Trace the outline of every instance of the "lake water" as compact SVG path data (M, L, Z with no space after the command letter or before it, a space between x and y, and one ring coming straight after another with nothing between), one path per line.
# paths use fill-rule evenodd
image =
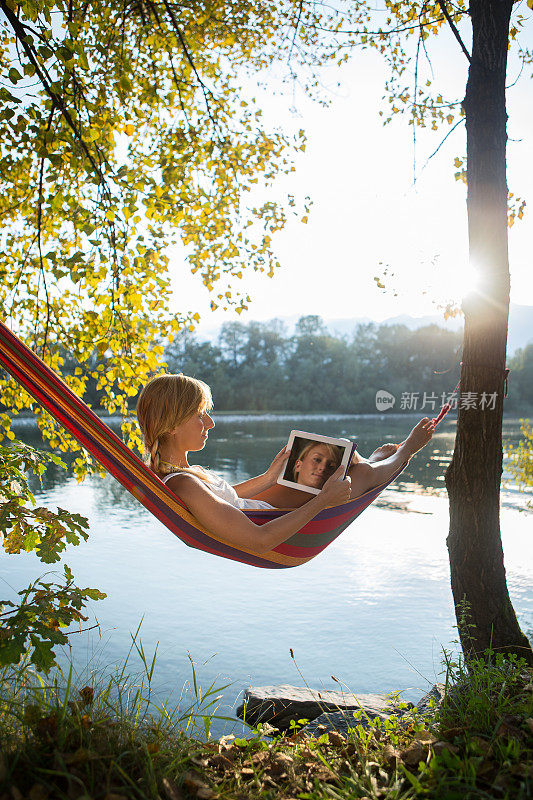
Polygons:
M100 587L109 597L90 606L91 624L98 620L99 629L71 636L73 656L77 669L99 670L122 662L131 644L131 635L143 619L140 636L147 655L158 645L155 685L159 696L177 699L191 674L188 652L194 661L201 686L233 682L224 692L220 712L231 714L236 699L247 686L285 683L303 685L298 668L309 686L325 690L338 688L331 675L358 692L403 690L403 698L415 701L440 677L442 648L453 649L456 636L446 544L448 513L443 474L452 452L455 422L443 421L429 446L419 453L399 479L319 557L295 570L261 570L204 554L183 545L111 478L90 478L80 485L64 470L52 469L45 475L43 488L35 487L39 503L84 514L90 519L90 541L68 551L66 559L81 586ZM406 416L259 415L218 415L207 446L196 461L221 473L231 483L262 472L294 428L336 436L353 436L364 456L381 443L403 439L415 420ZM523 631L533 638L533 550L531 540L531 513L524 510L526 498L511 484L502 491L502 534L509 591ZM9 556L0 554L3 597L9 597L47 569L33 555ZM35 445L35 427L19 421L16 435ZM512 443L519 438L519 421L505 421L505 440ZM63 572L57 564L49 569ZM213 727L220 734L222 723Z

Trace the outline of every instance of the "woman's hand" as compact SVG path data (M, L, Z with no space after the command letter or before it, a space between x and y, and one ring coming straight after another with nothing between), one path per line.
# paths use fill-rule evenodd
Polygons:
M264 476L269 482L269 487L276 483L283 466L286 463L290 456L291 451L287 447L283 447L274 458L271 464L264 474Z
M253 498L275 485L279 475L283 467L290 455L290 450L283 448L275 457L271 464L265 472L258 476L254 477L233 486L239 497L246 498Z
M332 506L346 502L350 499L351 493L351 480L349 476L342 479L342 475L346 467L341 465L327 480L318 496L325 507Z

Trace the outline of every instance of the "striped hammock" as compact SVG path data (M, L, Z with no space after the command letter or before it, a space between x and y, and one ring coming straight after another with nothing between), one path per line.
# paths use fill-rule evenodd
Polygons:
M204 528L200 524L179 499L64 382L34 353L0 321L0 363L35 400L45 408L109 472L149 511L188 546L219 556L261 568L286 568L301 565L319 554L341 534L355 518L360 515L400 473L403 467L387 482L346 503L323 510L288 540L260 556L229 544ZM251 509L242 512L258 526L287 513L292 509Z

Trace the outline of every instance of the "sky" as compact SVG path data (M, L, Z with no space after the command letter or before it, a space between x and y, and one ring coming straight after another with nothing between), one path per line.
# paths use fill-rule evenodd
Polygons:
M465 155L467 137L462 124L446 140L436 156L428 160L450 128L446 124L437 131L417 129L415 183L413 168L413 128L407 124L407 116L397 115L390 125L384 126L378 110L387 108L382 98L387 71L382 57L372 51L358 52L348 64L322 71L323 80L330 103L327 109L305 98L300 92L262 98L263 117L278 122L287 130L305 128L308 147L295 161L296 171L275 181L274 195L290 192L302 200L308 194L313 202L307 224L291 219L283 231L273 236L273 246L282 266L271 280L263 274L245 274L238 286L253 298L248 311L239 317L233 312L210 312L211 296L197 277L189 274L179 249L170 252L176 307L200 312L199 334L230 320L260 320L304 314L318 314L325 318L369 317L378 321L400 314L418 316L437 313L447 301L458 303L475 278L468 264L466 185L455 180L454 158ZM517 63L510 61L508 71L508 189L533 204L533 151L531 145L533 126L532 80L528 71L511 87L518 73ZM526 207L524 218L510 229L511 302L533 306L533 282L531 278L531 243L533 236L533 212ZM467 79L467 63L451 34L446 33L430 44L435 82L446 98L462 99ZM373 277L382 275L387 268L386 290L379 289Z

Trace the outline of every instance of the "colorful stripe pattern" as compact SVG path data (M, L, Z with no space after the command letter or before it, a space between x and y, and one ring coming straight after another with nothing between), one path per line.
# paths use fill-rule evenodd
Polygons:
M0 363L20 384L31 395L145 507L188 546L236 561L263 568L289 568L305 563L325 549L362 512L401 471L384 484L347 503L324 510L289 539L264 555L259 556L231 545L204 529L179 499L111 430L48 366L0 321ZM243 511L258 526L285 514L291 509L259 509Z

